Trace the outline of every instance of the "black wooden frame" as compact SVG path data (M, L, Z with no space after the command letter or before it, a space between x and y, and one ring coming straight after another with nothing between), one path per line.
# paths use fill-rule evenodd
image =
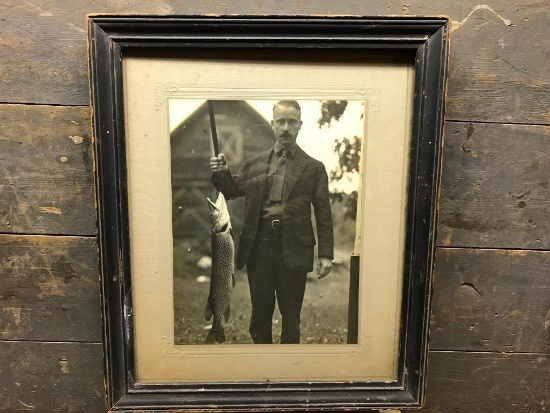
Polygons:
M185 16L137 16L91 15L88 20L89 64L93 117L95 176L102 286L106 388L108 408L114 411L154 410L163 411L269 411L326 411L418 407L424 401L430 297L436 234L437 204L440 179L445 83L448 47L448 18L344 17L230 16L225 17ZM130 279L128 204L126 186L125 141L122 84L122 57L130 51L153 52L179 49L207 50L271 48L337 50L349 52L350 56L363 52L409 53L415 68L414 98L407 214L406 240L398 369L398 379L394 382L322 382L246 383L136 384L134 377L132 302Z

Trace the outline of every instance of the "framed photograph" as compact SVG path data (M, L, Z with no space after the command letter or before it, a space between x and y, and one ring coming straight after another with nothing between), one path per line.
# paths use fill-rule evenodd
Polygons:
M444 92L448 47L448 20L444 18L229 16L142 16L88 15L89 66L93 113L95 177L101 263L106 387L109 411L327 411L419 407L423 403L437 207L441 163Z

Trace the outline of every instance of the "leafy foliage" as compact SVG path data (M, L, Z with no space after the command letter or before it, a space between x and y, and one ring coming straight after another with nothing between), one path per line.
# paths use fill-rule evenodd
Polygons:
M361 141L356 135L354 137L350 139L346 137L336 140L334 147L335 154L338 154L339 160L338 168L331 171L331 180L342 180L347 173L359 173L359 169L361 146Z
M330 173L330 181L335 182L348 178L354 174L358 175L361 155L361 139L354 135L352 138L344 137L336 140L333 147L334 151L338 157L338 164ZM343 115L348 105L347 101L326 100L321 102L321 116L318 122L320 129L325 125L329 126L333 120L338 121ZM358 191L354 190L348 193L333 191L330 197L335 201L341 202L344 207L344 218L355 220L357 216Z
M326 100L321 102L321 116L319 120L318 119L319 129L325 125L330 126L332 120L338 121L343 114L348 104L348 102L344 100L341 101L337 100Z
M357 216L358 191L354 190L350 194L346 194L341 192L335 192L331 193L331 200L340 202L343 206L343 217L346 219L356 220Z
M339 181L346 178L351 174L358 174L360 161L361 147L361 140L356 136L350 139L346 137L336 140L334 146L334 150L339 158L338 166L330 172L330 177L332 181ZM333 193L333 199L340 201L344 204L344 218L355 220L357 216L358 190L353 190L350 194L338 193Z

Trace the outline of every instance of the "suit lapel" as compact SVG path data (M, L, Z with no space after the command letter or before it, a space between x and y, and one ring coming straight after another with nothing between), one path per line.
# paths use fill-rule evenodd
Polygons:
M292 189L305 168L308 160L308 155L299 147L296 152L295 159L288 163L287 169L287 173L284 186L283 193L283 202L285 204Z

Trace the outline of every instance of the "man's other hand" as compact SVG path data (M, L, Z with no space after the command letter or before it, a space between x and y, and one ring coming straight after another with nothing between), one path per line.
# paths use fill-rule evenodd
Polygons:
M210 167L213 172L217 172L226 171L228 170L228 167L226 159L224 155L225 154L220 153L217 157L212 157L210 160Z
M319 258L319 260L317 268L318 279L322 279L330 273L332 266L332 262L330 259L326 258L322 257L324 258Z

